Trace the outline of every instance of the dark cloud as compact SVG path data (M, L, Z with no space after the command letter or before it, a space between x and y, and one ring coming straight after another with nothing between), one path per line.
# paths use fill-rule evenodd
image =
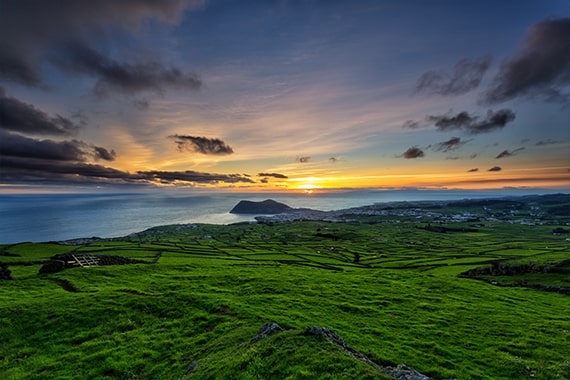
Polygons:
M96 164L55 160L38 159L31 157L2 156L1 160L2 172L2 182L7 183L15 182L20 183L40 182L43 183L74 183L74 184L98 182L113 183L133 183L140 182L143 178L126 172Z
M39 159L29 157L1 156L2 176L2 183L52 183L67 184L116 184L147 185L159 183L164 184L172 184L182 182L193 184L199 184L236 183L240 182L249 183L255 183L250 179L238 174L216 174L191 171L140 171L136 173L131 173L100 165L81 162Z
M509 109L502 109L495 112L489 110L486 116L486 118L471 125L467 129L468 132L472 134L487 133L499 129L501 129L506 126L506 124L515 120L515 115L513 111Z
M75 135L80 126L68 119L59 115L52 116L43 111L36 108L32 105L6 95L4 89L0 93L0 129L27 134L44 135L64 136Z
M438 151L447 152L455 150L468 142L466 141L461 141L461 138L457 137L453 137L448 140L444 142L439 143L435 145L434 150Z
M110 150L110 151L105 148L96 146L91 146L93 150L93 157L97 160L113 161L116 157L116 153L114 150Z
M271 177L281 179L286 179L289 177L283 174L277 173L258 173L258 176L263 177Z
M505 150L498 154L495 158L498 159L509 157L516 155L519 152L525 149L526 148L522 147L511 151L507 150Z
M519 97L541 98L549 102L570 103L570 93L563 93L562 89L570 84L570 18L543 20L531 26L528 31L522 46L514 57L503 62L489 89L483 96L482 102L489 104L503 102Z
M58 142L50 140L38 140L16 134L8 133L0 131L0 156L3 157L9 156L51 160L84 162L90 159L112 161L115 159L116 153L112 150L110 151L102 147L96 146L77 140L66 141Z
M335 163L338 161L338 158L335 157L330 157L328 160L330 161L328 162Z
M469 170L467 171L469 172L477 172L480 170L477 168L473 168Z
M78 46L95 46L106 48L115 37L121 34L136 33L142 23L152 19L168 23L176 23L186 8L201 6L204 1L168 0L159 1L147 0L104 0L90 1L60 0L50 3L47 8L43 0L25 0L11 1L5 0L1 2L0 23L0 79L28 86L44 86L41 66L54 51L63 49L70 65L75 66L75 72L98 76L99 90L123 89L137 90L140 86L124 87L132 83L133 77L139 70L147 78L141 78L143 83L148 83L149 70L152 66L144 63L134 64L123 64L101 56L96 60L82 52L62 48L73 40ZM192 76L175 68L159 67L159 71L153 79L159 79L161 86L172 84L171 78L186 79L186 84L193 83Z
M546 140L541 140L535 143L535 146L545 146L558 144L563 143L563 141L548 139Z
M425 156L424 152L419 148L417 147L411 147L405 151L402 155L401 155L397 157L402 157L406 159L411 159L420 158Z
M481 119L480 117L471 115L465 111L460 112L455 115L449 114L443 115L427 116L426 119L428 122L433 123L437 130L441 131L456 130L461 129L471 134L475 134L486 133L503 128L509 123L515 120L515 115L513 111L509 109L500 109L502 110L495 111L489 110L485 118Z
M433 94L437 94L447 96L464 94L478 87L491 62L491 56L485 56L480 58L471 60L467 59L462 59L456 63L451 74L447 74L435 71L429 71L423 74L418 80L416 84L415 92L425 92Z
M173 139L177 145L179 150L182 151L186 150L208 155L226 155L234 153L232 148L220 139L214 138L201 137L184 135L172 135L168 137Z
M311 157L309 156L301 156L303 157L298 157L297 161L301 163L308 163L310 161Z
M155 182L168 183L182 182L199 183L208 183L212 184L221 183L235 183L240 182L251 183L255 183L254 181L239 174L216 174L191 171L140 171L136 174L147 180Z
M502 170L502 168L498 166L493 166L495 167L491 167L491 168L487 170L490 172L497 172Z
M42 87L42 80L41 75L39 72L39 68L33 67L35 66L12 51L1 48L0 44L0 79L2 79L10 82L14 82L31 87Z
M402 128L407 129L416 129L420 127L420 126L419 122L412 120L407 120L402 124Z
M431 123L434 123L435 127L440 131L444 131L465 128L469 127L477 118L470 116L468 112L464 111L454 115L445 115L427 116L426 120Z
M103 97L115 92L131 95L147 91L162 93L166 87L173 88L194 90L199 89L202 83L195 73L187 72L175 67L165 67L161 62L127 63L115 61L84 45L72 44L61 50L58 56L54 60L58 66L69 72L76 72L91 75L98 78L93 91L96 96ZM148 108L148 100L142 99L135 104L140 108Z

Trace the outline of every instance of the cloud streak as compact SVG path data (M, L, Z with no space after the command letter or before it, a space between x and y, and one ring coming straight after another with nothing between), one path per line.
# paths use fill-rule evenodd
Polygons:
M236 183L240 182L247 183L255 183L251 179L239 174L216 174L193 171L140 171L136 174L142 179L153 182L158 182L172 184L177 182L200 183L216 184L219 183Z
M206 155L227 155L235 153L232 148L220 139L185 135L172 135L168 137L174 140L177 146L180 151L188 151L200 153Z
M281 179L286 179L289 177L283 174L277 173L258 173L257 175L260 177L271 177Z
M491 63L491 56L485 56L473 60L463 59L456 63L451 74L447 74L436 71L428 71L421 75L416 84L415 93L427 92L425 93L436 94L446 96L454 96L464 94L478 87L483 77Z
M498 154L495 158L498 159L509 157L516 155L519 152L525 149L524 147L520 147L511 151L507 150L505 150Z
M72 44L63 49L54 61L58 66L68 72L73 72L90 75L97 78L93 93L98 97L106 97L115 92L131 95L144 92L163 93L166 87L185 90L197 90L201 87L202 83L196 73L186 72L176 67L165 67L161 62L127 63L113 60L84 45ZM149 106L148 102L138 104Z
M546 139L548 140L541 140L535 143L535 146L543 146L554 145L558 144L563 143L563 141L550 139Z
M239 174L221 174L192 171L139 171L135 173L131 173L97 164L82 162L39 159L32 157L3 156L2 160L2 183L9 183L93 184L94 183L110 185L154 185L158 184L167 185L182 183L194 185L198 184L243 183L256 183L251 179Z
M503 62L489 89L483 94L482 102L487 104L500 103L520 97L540 98L550 102L565 103L570 103L570 93L564 93L562 89L570 84L570 18L561 18L557 19L546 19L535 24L530 27L521 47L515 56Z
M444 152L454 151L463 145L467 143L467 141L462 141L461 138L457 137L453 137L448 140L444 142L439 143L435 145L434 150Z
M418 129L420 126L419 122L418 122L414 120L407 120L402 124L402 128L407 129Z
M471 115L465 111L460 112L455 115L450 114L442 115L431 115L426 117L426 121L433 124L438 131L459 130L463 130L472 135L490 132L504 128L509 123L515 120L516 116L512 110L508 109L500 109L502 110L495 111L489 110L484 118Z
M38 135L69 136L77 133L79 126L69 119L58 115L52 116L43 111L36 108L32 105L21 101L13 97L6 96L5 91L0 87L0 129L7 131Z

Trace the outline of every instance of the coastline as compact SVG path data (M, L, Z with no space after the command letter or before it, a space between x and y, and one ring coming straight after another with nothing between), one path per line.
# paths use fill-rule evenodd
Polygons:
M335 220L339 218L339 214L349 210L362 213L373 212L385 206L420 204L424 202L449 202L467 199L489 199L536 196L545 195L539 192L535 195L509 195L481 192L457 192L391 191L389 192L354 192L339 194L288 195L267 193L240 193L204 195L158 194L100 194L0 196L0 213L4 216L0 222L0 244L13 244L21 242L33 242L60 241L97 236L101 238L117 238L158 226L165 225L193 223L218 224L225 225L236 223L254 221L255 215L242 215L230 214L229 210L243 199L258 201L273 198L295 208L312 209L299 213L287 214L273 217L273 221L302 220ZM268 220L264 215L257 220Z

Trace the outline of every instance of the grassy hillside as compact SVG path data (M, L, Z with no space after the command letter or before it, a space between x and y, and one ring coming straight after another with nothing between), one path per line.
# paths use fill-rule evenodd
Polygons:
M372 379L391 378L321 337L305 333L305 327L322 326L336 331L347 344L381 367L405 364L436 379L570 379L570 296L557 292L523 287L528 283L570 287L570 274L547 272L497 276L490 275L482 281L458 276L471 268L533 262L548 267L570 258L570 235L552 233L554 228L568 228L554 216L544 226L513 223L512 212L507 218L489 223L447 222L445 233L431 229L437 219L402 213L397 216L354 216L349 223L302 222L263 224L164 226L125 238L74 245L48 243L1 246L0 261L8 263L13 279L0 281L0 379L52 379L103 378L136 379ZM57 254L63 253L122 256L146 261L150 264L138 264L66 269L56 273L38 275L42 262ZM265 322L276 322L285 330L255 341L253 338Z

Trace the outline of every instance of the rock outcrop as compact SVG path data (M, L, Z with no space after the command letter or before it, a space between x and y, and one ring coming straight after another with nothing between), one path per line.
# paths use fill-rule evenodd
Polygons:
M229 213L236 214L278 214L292 211L296 210L287 205L270 199L269 199L259 202L243 200L238 203Z
M355 358L373 367L379 371L382 371L382 368L367 357L362 353L354 349L345 343L344 339L340 336L334 331L330 329L324 327L318 326L314 326L305 328L305 334L312 335L320 336L324 338L331 343L339 346L342 350L346 352Z
M8 264L3 262L0 262L0 280L12 280L11 272L8 268Z
M395 380L433 380L429 377L422 374L414 369L403 364L400 364L395 367L382 367L371 360L367 356L348 345L341 336L331 329L319 326L311 326L304 329L304 335L312 335L324 338L331 344L336 345L348 354L357 359L371 366L380 372L389 375ZM271 322L263 324L256 335L251 341L254 341L265 338L273 334L286 331L276 323Z
M396 380L431 380L431 378L420 373L414 369L403 364L400 364L395 367L397 368L390 367L386 367L382 369L382 373L383 372L391 376Z
M252 341L253 341L265 338L277 332L285 331L284 330L284 329L276 323L272 322L268 323L266 323L262 325L262 326L258 331L255 337L253 337Z

